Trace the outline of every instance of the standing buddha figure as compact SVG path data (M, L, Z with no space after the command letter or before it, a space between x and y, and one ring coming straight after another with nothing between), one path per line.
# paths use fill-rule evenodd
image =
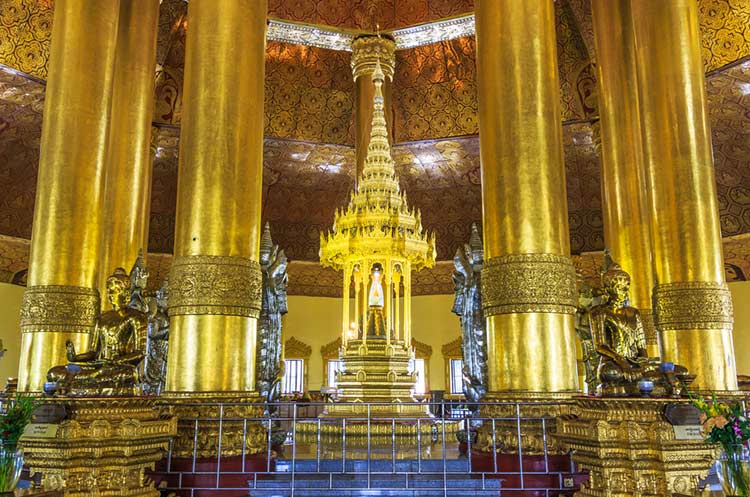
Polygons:
M384 309L384 294L382 282L382 269L379 264L375 264L372 269L370 289L368 297L367 324L367 333L368 337L375 337L386 338L386 328L383 309Z

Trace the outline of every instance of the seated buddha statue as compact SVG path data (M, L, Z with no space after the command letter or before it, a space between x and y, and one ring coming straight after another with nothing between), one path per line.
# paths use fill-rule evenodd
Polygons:
M685 367L661 362L659 358L649 358L646 349L646 340L643 322L639 310L628 305L630 277L619 265L610 259L606 270L602 276L602 303L591 308L589 318L593 343L600 358L597 370L598 382L597 390L600 395L609 396L628 396L641 394L640 380L653 381L653 394L657 396L679 396L684 388L692 379Z
M113 310L103 312L98 318L91 339L90 350L78 354L72 342L66 342L68 364L52 367L47 374L48 382L56 384L56 393L76 396L117 395L132 395L137 393L139 378L139 365L144 357L144 351L140 348L147 329L148 319L146 314L127 305L131 295L131 278L122 268L118 268L107 280L106 286L108 298Z

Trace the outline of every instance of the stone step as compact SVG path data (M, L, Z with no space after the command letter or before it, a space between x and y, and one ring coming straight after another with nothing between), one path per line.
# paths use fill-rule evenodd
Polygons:
M251 490L249 495L253 497L366 497L370 496L387 497L495 497L502 495L498 490L473 490L469 493L465 490L450 490L446 492L442 490L417 490L395 489L329 490L296 489L293 493L289 490Z
M369 496L388 497L466 497L470 496L477 497L497 497L501 495L498 490L472 490L469 494L464 490L449 490L447 493L442 490L416 490L394 489L348 490L320 490L296 489L293 494L288 490L251 490L249 495L253 497L365 497Z
M401 475L385 474L371 474L368 482L367 475L353 474L330 475L312 474L295 474L294 485L296 489L389 489L420 490L441 489L445 488L449 489L470 491L479 490L499 490L502 485L502 481L498 479L490 479L472 478L465 475L446 475L445 480L442 474ZM282 476L276 475L266 480L257 480L255 489L269 489L273 488L282 489L290 488L292 481L291 474Z
M395 469L392 460L370 460L369 467L371 472L414 473L420 472L425 473L438 473L442 474L444 465L442 460L431 460L425 459L420 462L416 460L395 460ZM342 460L320 460L320 468L317 460L299 459L294 462L294 470L300 472L342 472ZM469 460L445 460L445 473L459 473L464 475L469 472ZM368 472L368 460L355 460L346 460L345 472ZM280 459L276 461L276 472L292 472L292 460Z

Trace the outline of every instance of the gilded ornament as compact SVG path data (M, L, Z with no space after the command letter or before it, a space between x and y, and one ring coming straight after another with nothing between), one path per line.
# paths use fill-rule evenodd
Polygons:
M231 315L257 318L260 314L262 303L262 272L257 261L241 257L201 255L176 256L169 274L170 288L169 316L184 315Z
M552 254L512 254L486 259L482 271L482 297L485 316L514 313L529 313L533 312L575 314L577 301L575 269L569 257Z
M359 76L371 76L375 69L376 64L379 64L384 75L389 80L393 79L395 64L395 50L396 46L393 40L389 38L381 36L366 35L355 38L352 42L352 51L351 66L355 82Z
M679 283L659 284L654 287L655 316L656 326L659 330L730 329L733 324L733 313L731 293L726 283L710 282L683 282Z
M99 295L96 289L72 286L54 285L45 285L41 286L29 286L24 293L21 309L21 329L23 333L36 332L61 332L84 333L90 332L94 327L100 304Z

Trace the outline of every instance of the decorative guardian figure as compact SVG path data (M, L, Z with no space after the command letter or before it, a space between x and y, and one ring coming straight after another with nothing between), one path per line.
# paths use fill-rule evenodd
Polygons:
M155 304L155 308L149 316L148 329L148 338L146 346L146 352L142 383L142 393L146 395L160 395L164 388L166 380L166 374L169 332L169 318L167 310L168 304L168 280L165 279L161 289L156 292L155 297L150 301Z
M258 322L257 346L256 351L256 389L267 402L273 402L278 400L280 392L282 340L281 342L282 316L288 312L286 287L288 279L287 270L287 259L283 251L272 241L269 224L266 222L261 240L259 263L262 271L263 281L262 307Z
M481 273L483 262L483 251L482 242L476 224L472 224L472 231L469 243L458 249L454 260L455 270L453 276L455 287L455 299L452 311L459 316L462 329L463 343L463 390L468 401L477 402L484 396L487 390L487 352L485 326L485 320L482 308L481 289Z

